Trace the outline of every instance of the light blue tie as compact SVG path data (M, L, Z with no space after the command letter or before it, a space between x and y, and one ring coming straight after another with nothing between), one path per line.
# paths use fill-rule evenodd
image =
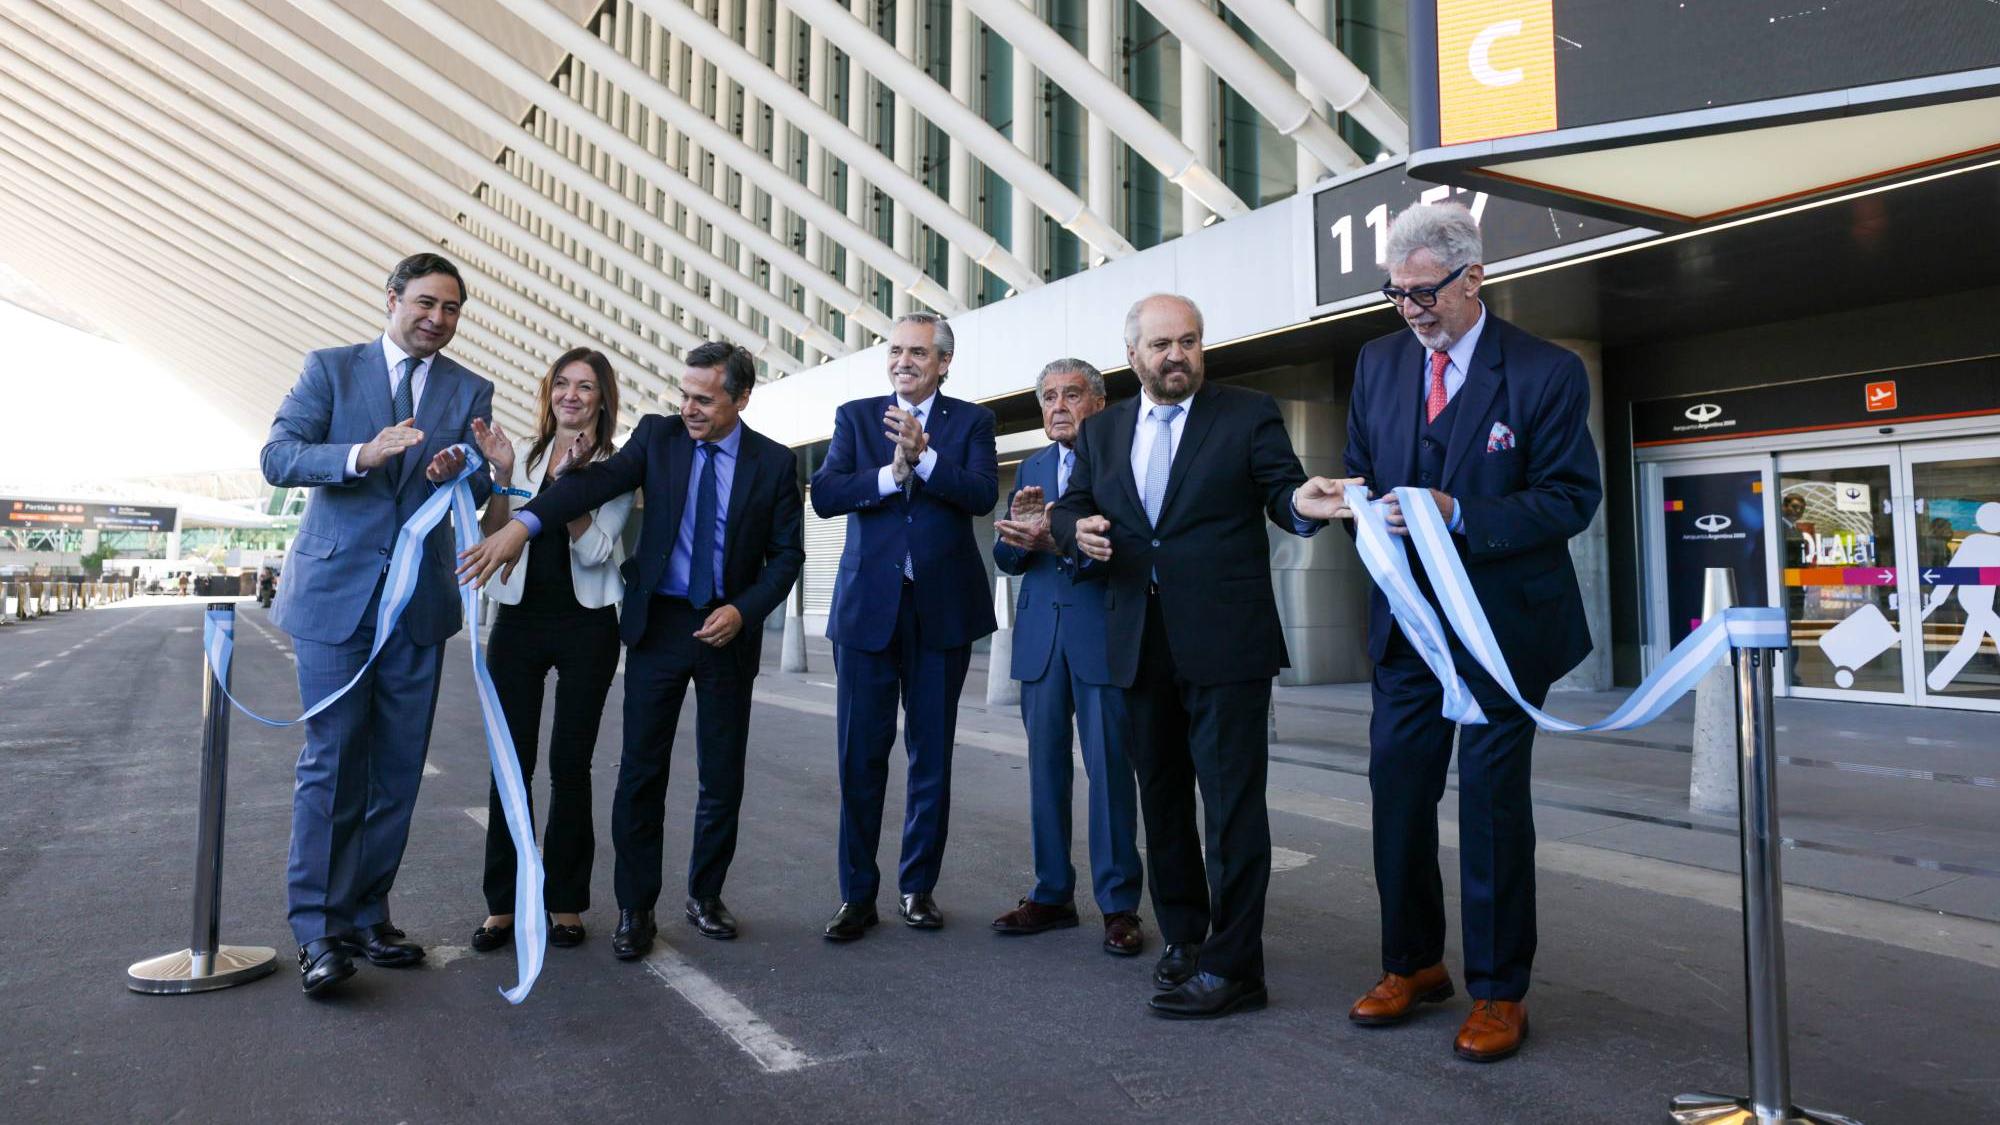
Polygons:
M903 569L903 574L906 580L914 581L913 561L911 554L906 550ZM913 467L910 477L906 479L903 489L907 503L911 495L916 477ZM913 409L911 413L921 426L924 419L924 411L920 409Z
M1060 479L1058 483L1057 494L1059 499L1067 491L1067 487L1073 475L1074 453L1072 449L1065 449L1062 458Z
M1176 405L1154 405L1149 414L1157 426L1149 454L1143 498L1150 525L1157 526L1168 484L1173 453L1172 423L1184 408Z

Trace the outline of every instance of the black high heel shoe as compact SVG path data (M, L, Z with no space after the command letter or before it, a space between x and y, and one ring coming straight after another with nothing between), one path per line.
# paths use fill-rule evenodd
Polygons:
M483 953L497 950L512 943L514 926L510 923L505 925L491 927L482 925L477 928L471 938L471 947L474 951Z
M551 917L549 929L549 940L552 945L565 948L575 947L583 944L586 939L586 929L582 924L572 925L554 923Z

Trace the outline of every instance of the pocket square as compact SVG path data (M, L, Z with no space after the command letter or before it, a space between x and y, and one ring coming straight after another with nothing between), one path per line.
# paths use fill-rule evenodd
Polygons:
M1491 429L1486 448L1486 452L1490 453L1513 449L1516 443L1514 433L1505 423L1496 422Z

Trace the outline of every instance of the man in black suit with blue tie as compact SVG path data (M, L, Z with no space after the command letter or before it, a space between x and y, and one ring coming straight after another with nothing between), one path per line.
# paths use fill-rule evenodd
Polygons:
M1397 217L1387 242L1388 295L1410 328L1368 343L1359 356L1349 415L1345 470L1379 496L1403 485L1431 489L1523 697L1540 707L1551 685L1589 652L1591 643L1567 541L1586 529L1601 498L1597 455L1588 431L1589 381L1579 357L1492 316L1477 298L1483 276L1481 234L1464 207L1416 205ZM1419 1003L1444 1001L1454 990L1444 963L1445 915L1438 861L1437 815L1457 734L1462 915L1466 981L1475 1004L1454 1042L1459 1057L1486 1063L1514 1055L1528 1031L1524 998L1536 944L1530 763L1535 724L1451 638L1453 660L1489 721L1458 729L1441 714L1441 685L1394 622L1382 592L1371 590L1370 655L1374 663L1370 775L1376 876L1382 911L1384 976L1349 1012L1358 1025L1402 1023ZM1387 501L1390 530L1407 534L1394 498ZM1413 557L1420 584L1435 605L1436 595Z
M739 418L755 384L755 364L744 348L708 342L686 356L679 416L646 415L617 454L567 474L522 508L504 528L467 553L459 573L480 582L520 558L522 547L546 524L564 524L633 489L643 489L647 500L639 550L623 564L626 593L619 625L627 650L624 689L624 744L613 814L615 887L621 915L611 941L614 955L626 961L645 956L657 935L653 909L661 892L664 804L673 739L690 681L697 698L698 794L685 907L686 919L708 938L734 939L738 925L720 895L736 843L753 683L759 668L764 621L784 599L803 566L802 509L795 455L788 448L749 429Z
M895 741L899 698L906 718L907 796L898 881L901 917L909 928L938 929L944 921L932 895L940 873L948 826L951 761L958 705L973 641L996 630L986 573L971 522L993 509L999 488L993 414L984 407L940 394L955 348L950 325L934 313L911 313L893 323L886 347L893 394L853 400L839 407L828 453L811 480L811 501L820 518L849 517L827 630L835 651L841 811L838 857L842 903L823 931L828 941L854 941L877 923L878 851L889 754Z

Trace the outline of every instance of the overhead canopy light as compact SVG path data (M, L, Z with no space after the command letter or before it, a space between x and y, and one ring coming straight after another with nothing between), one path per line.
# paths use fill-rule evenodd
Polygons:
M1822 194L1979 158L2000 151L2000 4L1944 5L1918 0L1802 5L1793 0L1706 4L1632 4L1627 0L1414 0L1411 6L1413 175L1652 227L1691 226L1766 210Z

